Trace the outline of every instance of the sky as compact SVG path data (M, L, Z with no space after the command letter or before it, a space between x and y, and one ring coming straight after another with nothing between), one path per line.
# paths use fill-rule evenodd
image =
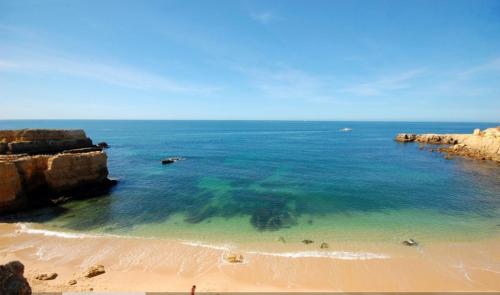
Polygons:
M455 121L500 122L500 1L473 0L433 1L279 1L275 0L257 1L110 1L52 1L0 0L0 119L211 119L234 120L365 120L404 121Z

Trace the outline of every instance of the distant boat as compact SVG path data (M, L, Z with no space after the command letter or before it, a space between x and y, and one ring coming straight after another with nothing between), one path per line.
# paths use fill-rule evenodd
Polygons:
M339 131L345 132L349 132L353 130L350 128L344 128Z

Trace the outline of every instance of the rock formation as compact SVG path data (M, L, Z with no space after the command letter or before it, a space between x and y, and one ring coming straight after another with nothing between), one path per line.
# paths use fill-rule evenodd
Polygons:
M89 195L110 187L114 182L108 179L107 156L99 147L93 145L91 140L87 138L83 130L46 130L28 129L26 130L12 130L0 131L0 213L12 211L28 207L51 203L55 199L62 195L70 196Z
M43 274L37 275L35 278L38 280L55 280L53 279L57 278L58 274L56 273L51 273L49 274L45 273Z
M91 139L87 137L83 130L55 130L33 129L24 129L22 130L0 130L0 154L19 154L23 153L32 154L57 153L66 150L89 147L93 146Z
M415 134L407 134L403 133L396 136L395 140L401 142L417 142L425 144L442 144L447 146L440 148L439 151L446 153L451 156L461 156L484 160L492 160L500 163L500 126L493 128L489 128L482 131L476 128L472 134L423 134L419 135Z
M31 288L27 280L23 277L24 271L24 266L21 262L17 261L13 261L4 265L0 265L0 294L9 295L27 295L32 294Z
M91 267L84 273L84 277L89 278L91 278L105 273L105 270L103 265L96 265Z

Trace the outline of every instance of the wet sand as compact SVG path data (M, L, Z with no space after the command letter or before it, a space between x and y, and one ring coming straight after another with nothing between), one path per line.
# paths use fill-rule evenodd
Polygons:
M500 291L500 238L494 236L490 239L467 242L423 242L417 247L405 247L398 243L330 243L329 249L319 249L319 242L308 245L297 242L278 243L266 245L255 252L250 244L243 247L221 245L208 245L200 243L172 240L67 234L33 229L33 225L8 224L0 223L0 264L13 260L19 260L25 264L25 274L34 292L53 291L85 291L91 288L95 291L189 291L193 284L197 284L197 291L403 291ZM104 265L106 273L90 279L82 277L83 272L89 267L98 264ZM37 274L57 272L59 277L50 281L41 281L34 279ZM243 255L244 263L229 263L223 258L233 253ZM68 281L76 278L78 284L70 286Z

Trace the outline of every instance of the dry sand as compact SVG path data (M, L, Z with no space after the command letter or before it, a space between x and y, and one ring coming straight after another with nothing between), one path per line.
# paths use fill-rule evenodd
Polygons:
M500 238L470 242L436 242L415 247L406 247L399 244L386 243L382 244L359 243L347 244L331 244L329 249L319 250L319 243L305 245L298 242L283 245L279 243L266 253L255 253L247 249L188 244L183 241L119 237L67 235L28 229L19 224L1 224L0 225L0 265L12 260L19 260L25 264L25 273L34 292L53 291L88 291L91 287L95 291L189 291L193 284L197 284L197 291L411 291L500 291ZM88 267L97 264L105 265L106 273L90 279L81 276ZM225 261L223 257L232 253L243 255L245 262L232 264ZM36 274L57 272L59 277L50 281L40 281L35 279ZM70 286L67 281L77 279L77 285Z

